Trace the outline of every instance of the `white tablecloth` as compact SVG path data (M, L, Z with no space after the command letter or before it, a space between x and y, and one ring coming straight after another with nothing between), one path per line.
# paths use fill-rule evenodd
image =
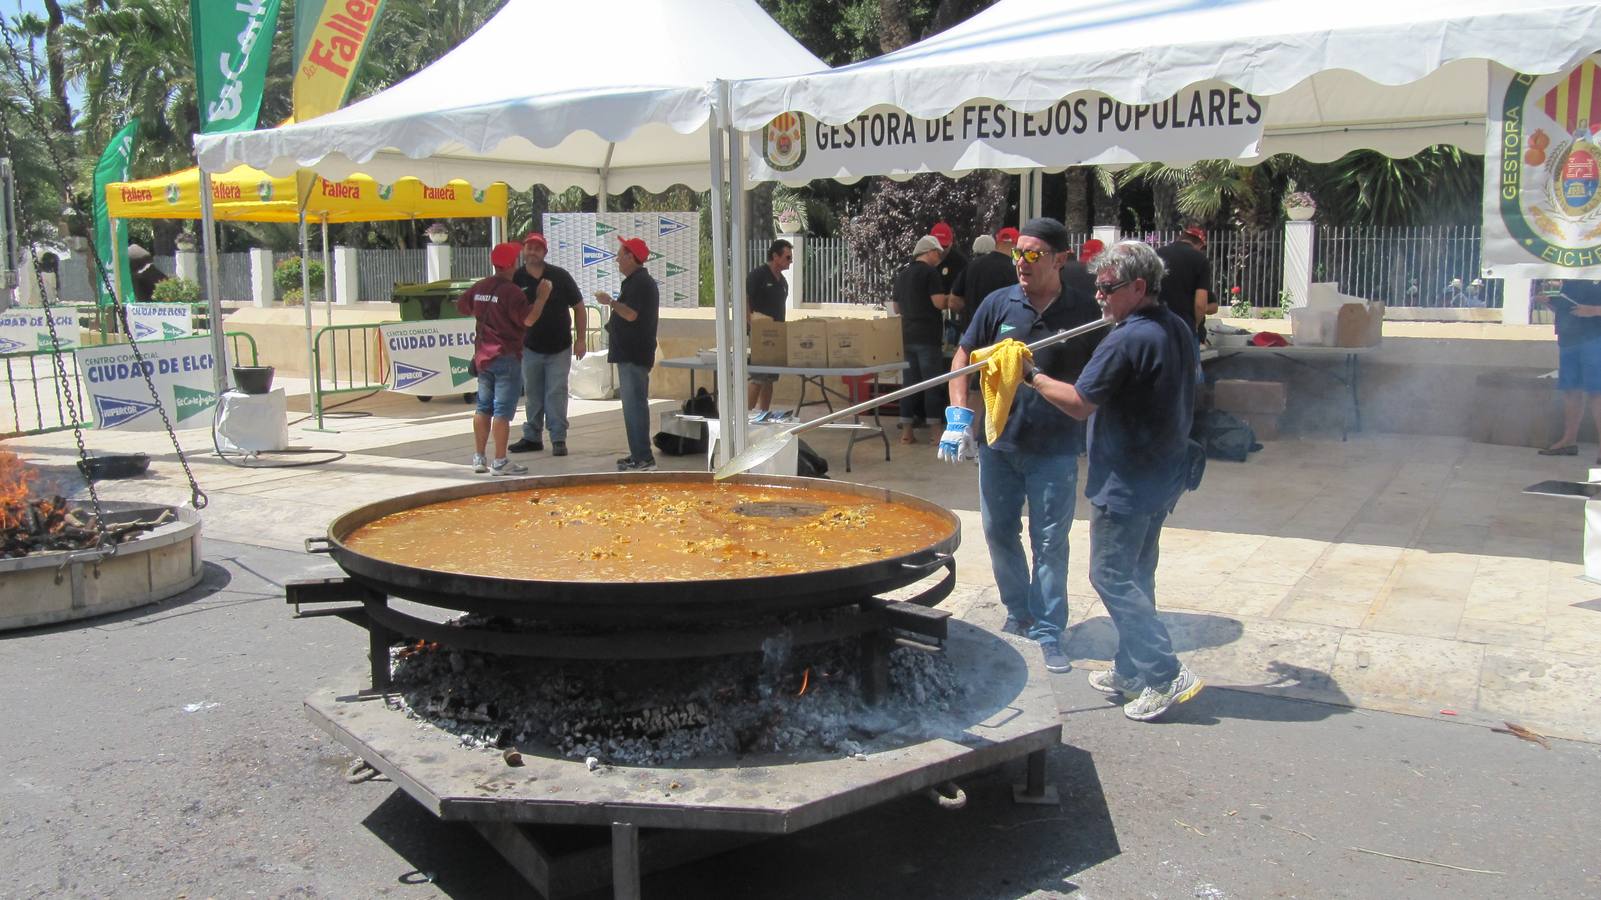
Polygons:
M232 390L224 392L219 399L220 409L217 426L219 444L226 451L272 451L288 449L286 394L283 388L277 388L266 394L246 394Z

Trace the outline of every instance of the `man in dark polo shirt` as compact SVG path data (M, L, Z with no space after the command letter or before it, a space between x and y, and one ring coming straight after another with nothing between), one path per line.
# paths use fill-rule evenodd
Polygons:
M793 259L792 243L779 238L770 243L767 262L754 268L748 275L746 283L747 314L748 318L759 315L778 322L785 321L789 284L782 274L791 266ZM770 416L773 388L778 376L770 374L750 374L749 379L747 404L753 422Z
M1128 699L1123 711L1129 719L1148 721L1198 694L1204 683L1178 660L1156 611L1155 580L1161 528L1187 484L1197 349L1192 323L1171 311L1157 299L1164 268L1156 252L1145 243L1123 240L1092 261L1099 299L1117 325L1106 335L1074 384L1042 373L1028 380L1036 392L1076 419L1089 419L1089 463L1086 494L1092 505L1090 577L1120 637L1112 670L1090 675L1091 686L1104 693Z
M1192 332L1198 333L1208 308L1212 277L1210 262L1203 251L1206 245L1205 231L1197 224L1187 222L1178 239L1156 251L1164 266L1159 300L1190 325Z
M476 283L456 300L457 310L476 319L474 365L478 374L478 391L474 425L475 452L472 463L475 472L506 476L526 473L526 467L508 461L506 454L510 427L522 389L521 358L525 329L539 317L551 296L548 281L531 297L515 284L512 275L522 248L516 243L507 242L496 245L489 254L494 274ZM486 462L486 446L492 433L494 440L494 462Z
M954 231L948 223L940 220L931 227L928 234L936 238L942 250L942 258L934 265L939 272L942 283L942 293L950 293L957 279L968 263L968 259L956 243Z
M523 240L523 265L514 272L514 282L534 300L542 284L550 284L550 299L541 315L525 333L522 370L526 402L526 416L521 438L507 449L511 454L543 450L542 434L547 425L551 441L552 456L567 456L569 376L573 357L582 359L586 352L586 312L576 283L566 269L545 262L548 245L541 232L529 232Z
M643 266L649 258L649 248L641 238L620 238L620 248L615 259L624 282L616 299L605 292L596 292L596 301L612 310L606 326L609 336L608 358L618 369L620 395L629 455L616 460L618 471L649 471L657 468L650 437L649 406L649 374L655 359L659 306L659 286Z
M904 384L913 384L943 373L943 328L941 312L946 306L945 286L936 267L944 253L936 237L925 235L917 240L911 259L895 276L892 287L893 311L900 316L905 359L909 367L902 374ZM914 427L938 412L943 401L943 387L935 386L927 391L904 398L899 403L900 443L917 444Z
M997 441L978 447L981 518L998 590L1008 615L1002 630L1038 641L1049 671L1070 672L1071 665L1059 644L1067 622L1068 536L1075 508L1078 456L1083 447L1083 429L1079 422L1031 391L1018 390ZM1059 276L1063 263L1071 257L1068 231L1057 219L1037 218L1024 224L1013 251L1019 283L987 295L955 352L952 368L967 366L971 352L1009 338L1030 343L1102 317L1093 298L1066 285ZM1100 339L1100 331L1040 350L1033 360L1037 367L1067 381L1077 377ZM959 378L949 383L949 406L967 408L969 392ZM1022 513L1028 504L1031 564L1021 543ZM941 457L955 461L961 452L949 452L942 441ZM947 410L947 422L960 417Z

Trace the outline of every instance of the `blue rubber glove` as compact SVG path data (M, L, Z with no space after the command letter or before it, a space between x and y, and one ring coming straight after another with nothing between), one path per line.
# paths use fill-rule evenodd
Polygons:
M937 452L938 458L955 465L964 459L976 458L976 446L970 428L974 418L973 410L955 406L947 406L945 410L946 428L940 439Z

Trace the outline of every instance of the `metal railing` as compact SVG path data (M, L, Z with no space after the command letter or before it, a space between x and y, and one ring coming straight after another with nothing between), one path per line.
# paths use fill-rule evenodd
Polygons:
M388 388L388 365L383 363L379 375L373 376L374 366L382 363L379 323L366 324L323 326L314 335L311 369L312 405L318 429L324 429L325 397L341 394L380 391Z
M383 250L358 250L355 255L359 285L359 298L368 301L378 301L391 299L396 283L420 283L427 280L427 255L425 249L387 249Z
M1476 226L1361 227L1317 227L1313 261L1313 281L1338 281L1343 293L1384 301L1389 306L1418 307L1502 307L1504 284L1500 279L1487 279L1474 286L1480 270L1481 234Z

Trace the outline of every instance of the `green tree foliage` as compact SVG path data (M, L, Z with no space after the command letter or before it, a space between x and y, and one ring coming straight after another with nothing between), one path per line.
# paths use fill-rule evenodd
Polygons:
M1380 226L1476 224L1481 216L1484 158L1449 146L1437 145L1408 158L1394 159L1376 151L1358 150L1332 163L1306 165L1307 175L1301 180L1318 201L1319 220L1327 224Z
M858 214L850 218L842 230L854 259L886 278L908 262L917 239L942 219L952 226L958 246L966 250L978 234L991 233L998 228L1005 210L1006 196L1004 184L982 172L955 179L936 174L917 175L901 183L884 179ZM865 283L850 286L859 297L865 297Z

